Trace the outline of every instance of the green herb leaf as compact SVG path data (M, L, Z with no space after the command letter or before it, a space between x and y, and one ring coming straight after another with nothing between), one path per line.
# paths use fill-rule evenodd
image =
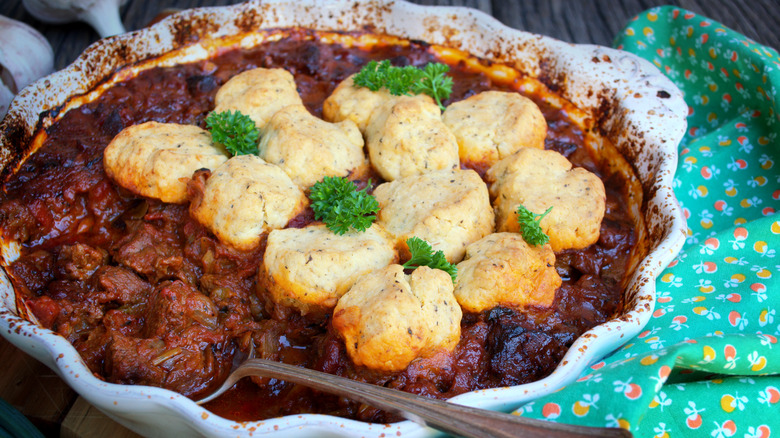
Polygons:
M351 228L361 232L369 228L376 218L376 214L379 210L379 205L377 200L366 192L367 187L362 190L358 190L354 183L345 178L335 177L326 177L311 187L309 197L311 201L311 206L315 214L315 219L323 221L330 230L339 235L346 233Z
M538 215L532 212L522 205L518 205L517 212L518 222L520 226L520 231L525 241L532 245L544 245L549 241L549 237L543 231L540 226L540 222L552 209L552 205L542 214Z
M449 71L449 66L439 63L430 63L425 66L421 80L414 84L413 92L417 94L425 93L435 99L440 108L444 111L445 107L443 106L442 101L449 97L452 91L453 79L445 74Z
M390 62L386 60L379 62L372 60L365 65L353 78L354 86L367 88L372 91L377 91L381 89L384 84L384 79L390 66Z
M248 116L243 114L239 111L230 111L217 113L213 111L206 119L206 124L212 135L212 139L217 143L221 144L233 155L258 154L258 148L257 144L260 134L253 120Z
M439 63L429 63L422 69L412 66L398 67L392 66L387 59L380 62L370 60L353 78L353 83L358 87L365 87L375 92L384 87L393 95L399 95L426 94L434 98L441 109L446 109L441 102L448 98L452 91L453 79L445 74L450 70L447 65Z
M434 252L432 246L426 241L415 236L406 240L406 242L411 254L411 258L402 266L406 269L412 269L421 266L427 266L434 269L439 269L448 273L452 279L453 285L456 281L457 273L457 267L447 261L443 251L439 250Z
M401 95L412 95L412 91L416 82L420 80L422 73L419 69L413 66L406 66L404 67L390 67L386 74L386 80L384 85L392 95L400 96Z

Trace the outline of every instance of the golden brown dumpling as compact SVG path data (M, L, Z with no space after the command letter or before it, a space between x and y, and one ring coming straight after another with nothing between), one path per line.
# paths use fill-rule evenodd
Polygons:
M496 210L496 224L498 231L519 231L516 210L519 204L540 215L552 206L552 210L541 220L540 227L549 236L552 249L557 252L569 248L582 249L594 243L599 239L601 221L605 213L606 196L603 183L598 176L582 168L572 168L572 164L559 152L529 148L523 148L514 154L498 162L488 170L486 178L493 183L490 190L495 199L494 203Z
M187 182L196 170L203 168L213 169L226 161L229 157L224 149L212 142L211 134L197 126L168 123L160 123L152 121L128 127L121 131L104 150L104 167L108 176L121 186L137 194L171 203L185 203L187 194Z
M405 369L415 358L428 356L439 350L452 351L460 339L460 324L462 313L454 298L452 280L447 272L426 267L417 268L409 275L405 275L401 265L393 264L363 277L340 299L334 311L332 326L343 337L348 354L355 364L382 371L397 371Z

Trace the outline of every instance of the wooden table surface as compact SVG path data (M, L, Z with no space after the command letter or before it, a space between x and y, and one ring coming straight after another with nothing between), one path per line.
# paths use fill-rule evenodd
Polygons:
M629 19L645 9L664 4L673 4L706 16L742 33L759 42L780 49L780 0L678 0L674 1L646 0L412 0L416 3L432 5L455 5L476 8L494 16L509 26L571 42L610 45L614 37ZM48 436L79 437L134 437L138 436L117 424L92 407L69 388L50 370L0 338L0 355L5 369L0 378L0 396L25 414ZM25 11L20 0L1 0L0 14L28 23L46 35L55 52L55 68L60 69L72 62L88 45L97 40L97 34L85 24L47 25L36 20ZM121 10L121 17L127 30L134 30L144 26L164 9L234 4L235 0L160 0L156 1L130 0Z

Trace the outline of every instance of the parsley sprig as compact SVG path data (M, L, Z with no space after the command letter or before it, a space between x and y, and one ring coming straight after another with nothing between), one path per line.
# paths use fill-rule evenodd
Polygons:
M543 214L535 214L522 205L519 205L516 212L521 234L526 242L532 245L545 245L549 240L549 236L544 233L540 226L540 222L553 208L551 205Z
M257 144L260 134L253 120L248 116L238 111L229 110L224 112L212 112L206 119L206 126L211 132L213 141L221 144L234 156L240 155L255 154L259 153Z
M417 94L423 93L428 95L435 99L440 108L444 111L445 108L441 101L445 99L452 93L453 79L445 74L449 71L449 66L439 63L429 63L424 67L422 76L419 81L415 82L413 86L413 92Z
M311 201L311 206L315 214L315 219L323 221L330 230L339 235L346 233L351 228L361 232L369 228L376 218L376 214L379 210L378 201L371 195L366 192L367 187L362 190L358 190L354 183L346 178L336 177L325 177L320 181L311 187L309 197Z
M406 269L412 269L421 266L427 266L434 269L439 269L448 273L452 279L453 285L456 281L457 273L457 267L447 261L444 253L440 250L434 252L432 246L426 241L415 236L408 239L406 242L411 254L411 259L402 265Z
M384 60L380 62L371 61L362 68L352 79L355 86L368 88L374 92L384 87L393 95L399 95L426 94L434 98L441 109L445 109L442 101L448 98L452 91L453 79L445 74L449 71L449 66L441 63L429 63L423 69L412 66L398 67L391 65L389 60Z

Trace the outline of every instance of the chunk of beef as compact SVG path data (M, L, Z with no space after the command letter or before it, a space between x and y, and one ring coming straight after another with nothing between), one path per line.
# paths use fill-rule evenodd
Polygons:
M500 386L510 386L537 380L547 375L557 362L558 358L556 353L560 347L556 344L555 339L548 334L540 331L528 330L521 326L502 327L497 325L494 329L493 356L490 363L492 372L500 379Z
M33 233L38 224L32 213L22 200L13 199L0 204L0 223L3 223L4 233L9 239L15 240L23 243L27 241Z
M122 117L120 110L115 107L109 114L102 122L100 126L104 134L108 137L114 137L126 127L126 124Z
M126 336L138 336L143 326L143 316L146 306L142 303L130 306L125 306L107 311L102 320L105 329L111 331L116 331Z
M215 331L218 330L217 317L218 310L210 299L192 287L180 281L162 283L151 295L145 325L142 333L144 337L161 338L170 333L182 333L191 325L196 324L216 332L211 342L218 342L222 340L222 334Z
M114 382L132 384L141 384L161 386L165 376L164 370L158 366L151 366L151 361L165 350L165 343L158 339L143 339L128 337L114 332L111 338L111 342L107 347L104 365L107 380Z
M134 303L145 300L147 292L151 289L151 286L132 271L125 268L113 266L105 266L98 269L94 277L97 284L96 298L99 303L109 303L114 302L121 305L129 303Z
M111 333L103 327L98 326L85 337L74 342L74 346L91 371L98 374L103 375L103 369L107 345L109 345L111 340Z
M199 280L199 289L210 297L219 310L219 320L221 325L235 334L255 329L253 315L261 316L262 306L254 292L257 272L265 245L265 239L262 240L260 247L250 252L239 251L220 243L202 227L193 221L185 225L184 232L188 237L188 243L184 250L185 258L203 273Z
M584 275L573 285L565 285L560 290L558 307L562 314L562 318L569 326L577 328L580 332L584 332L587 328L600 324L606 321L620 310L621 303L618 293L610 291L598 277L593 275Z
M204 293L208 293L211 300L219 310L218 314L220 325L235 333L239 333L258 328L253 320L251 305L256 301L256 295L252 292L253 284L250 278L243 279L225 275L206 274L201 279L201 287Z
M128 315L118 309L107 313L104 323L113 336L106 350L105 369L107 380L123 383L144 384L164 387L189 395L194 395L212 388L221 381L230 369L235 347L224 329L217 326L217 309L210 299L191 286L181 281L163 282L152 292L144 310L135 313L144 316L143 327L133 327L139 320L132 317L134 308L128 308ZM101 277L107 285L113 280L111 287L129 279L126 272L107 272ZM145 287L135 279L128 282L133 287Z
M524 314L503 308L495 308L490 312L489 319L492 323L487 340L487 347L491 354L490 363L490 372L498 379L500 386L510 386L537 380L547 375L557 365L561 351L565 351L560 344L557 338L541 330L536 329L534 322L529 320Z
M301 46L297 53L301 61L301 73L314 76L317 75L321 68L321 50L319 45L313 42L309 42Z
M8 272L14 285L16 291L29 296L37 296L43 293L45 288L54 278L54 258L52 254L44 250L38 250L21 256L18 260L8 267Z
M216 388L230 371L234 349L233 344L229 342L214 343L213 334L202 327L192 326L179 335L170 335L163 338L140 338L128 337L114 331L112 339L106 350L105 367L106 377L109 381L128 384L142 384L163 387L195 398Z
M489 365L489 356L485 346L489 333L489 325L482 321L478 321L473 323L467 323L469 328L462 330L462 338L460 344L456 350L455 375L453 377L453 383L450 389L451 394L458 394L473 390L477 381L476 388L482 388L487 387L488 383Z
M214 76L210 75L194 75L186 78L187 89L189 93L196 97L203 98L211 92L219 87L219 84Z
M47 296L43 296L38 298L33 298L26 301L27 306L43 327L51 328L56 320L62 314L62 307L58 302Z
M108 261L108 254L103 248L96 248L83 243L76 242L75 244L62 246L57 256L57 260L56 265L58 276L73 280L77 280L84 281L90 278L94 272Z
M31 298L26 300L27 305L36 316L44 327L49 328L72 342L86 335L98 325L103 318L104 310L91 296L90 292L84 289L82 282L64 280L55 280L49 284L43 296Z
M178 279L190 282L194 281L195 275L185 261L181 254L181 248L176 235L162 230L156 226L148 223L143 223L125 239L123 239L114 255L115 260L132 269L154 283L164 279Z

